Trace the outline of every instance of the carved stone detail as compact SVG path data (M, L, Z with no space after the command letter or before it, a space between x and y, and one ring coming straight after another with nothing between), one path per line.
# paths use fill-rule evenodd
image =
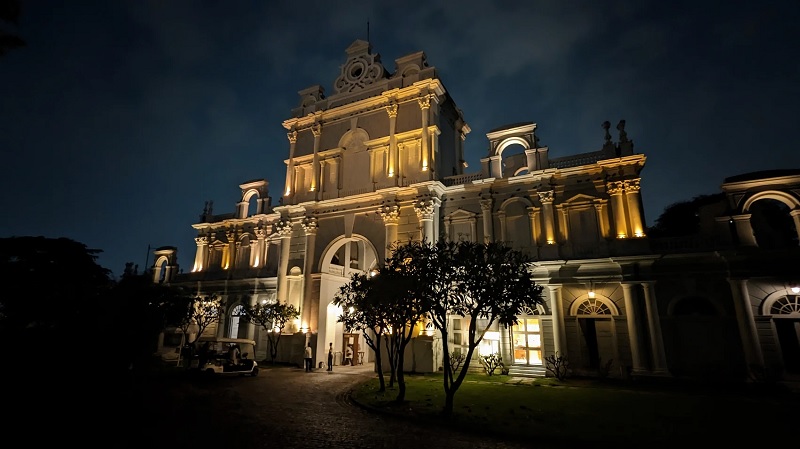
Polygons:
M430 94L418 98L418 102L421 109L426 109L430 108L431 96Z
M392 102L388 105L385 108L389 117L392 118L397 118L398 106L397 104Z
M613 181L608 183L606 188L608 193L611 195L615 195L623 193L625 187L624 182L620 181Z
M433 219L433 215L435 207L435 204L433 200L427 199L429 200L419 200L414 204L414 208L417 215L420 219L427 220Z
M396 205L383 205L379 211L379 213L385 224L397 224L399 220L399 207Z
M624 188L626 192L636 192L640 191L640 178L636 178L638 179L633 179L624 181Z
M537 192L538 194L539 200L540 200L542 204L552 204L554 201L555 192L552 190L548 190L550 191L543 191Z
M287 137L290 143L292 144L296 143L297 137L297 132L295 131L291 131L293 132L287 133Z
M281 220L275 224L275 228L277 233L282 237L287 237L291 236L292 230L292 225L291 221L287 220Z
M480 202L480 206L482 211L485 212L491 212L492 208L493 200L491 199L481 199Z
M312 216L308 216L302 221L302 226L306 234L311 234L316 232L318 228L318 224L316 218Z
M209 240L207 236L202 236L198 237L195 237L195 241L198 246L208 244L208 240Z

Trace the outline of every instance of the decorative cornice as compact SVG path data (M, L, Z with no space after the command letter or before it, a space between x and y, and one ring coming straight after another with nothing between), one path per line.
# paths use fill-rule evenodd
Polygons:
M208 237L206 236L202 236L198 237L195 237L195 241L198 246L207 245L208 243Z

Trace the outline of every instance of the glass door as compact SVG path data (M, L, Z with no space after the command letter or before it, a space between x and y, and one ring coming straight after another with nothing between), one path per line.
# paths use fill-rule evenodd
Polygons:
M514 364L543 365L541 343L541 327L539 318L528 317L524 317L519 319L517 324L512 327L514 358Z

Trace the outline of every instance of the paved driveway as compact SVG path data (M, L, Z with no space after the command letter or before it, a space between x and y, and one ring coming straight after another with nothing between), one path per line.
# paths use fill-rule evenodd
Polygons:
M356 384L374 375L370 365L351 367L337 367L333 373L322 371L307 373L301 369L284 367L262 370L257 377L232 377L209 380L195 379L173 379L168 382L154 381L137 386L135 393L128 398L131 419L114 425L115 447L160 448L190 447L233 448L407 448L420 447L447 448L493 448L542 447L533 445L523 446L499 442L486 436L457 434L434 423L416 423L372 413L351 402L347 392Z

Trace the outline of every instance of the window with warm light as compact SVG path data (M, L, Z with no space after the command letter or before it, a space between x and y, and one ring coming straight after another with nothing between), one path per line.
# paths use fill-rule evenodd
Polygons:
M514 363L520 364L539 365L543 365L542 353L541 330L540 320L537 318L528 317L524 318L520 318L517 324L513 326L512 331L513 339Z

